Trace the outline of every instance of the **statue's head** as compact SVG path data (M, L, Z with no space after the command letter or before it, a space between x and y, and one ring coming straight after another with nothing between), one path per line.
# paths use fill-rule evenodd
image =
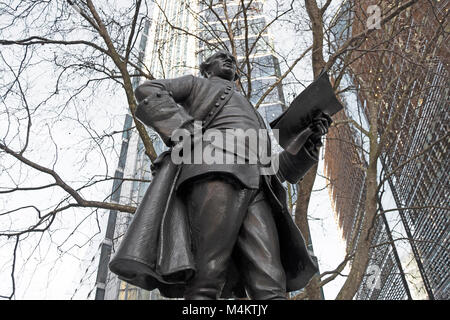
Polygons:
M200 68L200 72L204 77L208 78L212 76L216 76L228 80L237 80L239 76L238 77L237 71L236 60L233 55L227 51L221 50L208 57L205 61L201 63Z

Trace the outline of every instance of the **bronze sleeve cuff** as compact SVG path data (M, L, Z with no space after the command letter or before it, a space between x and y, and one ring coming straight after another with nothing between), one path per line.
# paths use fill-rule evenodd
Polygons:
M301 180L306 174L312 166L318 162L318 158L313 155L304 147L295 155L293 155L286 151L282 151L279 155L279 172L278 177L283 181L287 181L292 184L294 184Z

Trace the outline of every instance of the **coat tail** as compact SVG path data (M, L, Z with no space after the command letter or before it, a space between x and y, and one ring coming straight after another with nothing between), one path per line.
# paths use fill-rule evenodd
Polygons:
M152 290L156 288L162 288L166 285L181 284L186 282L195 272L192 254L189 249L190 245L189 228L187 219L184 213L183 202L174 195L175 182L180 168L170 160L170 153L166 152L159 157L154 163L155 167L155 175L134 215L133 219L126 232L116 252L109 265L111 271L118 275L120 279L147 290Z

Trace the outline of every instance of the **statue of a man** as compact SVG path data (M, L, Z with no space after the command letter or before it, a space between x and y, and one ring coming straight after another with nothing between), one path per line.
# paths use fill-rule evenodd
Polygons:
M293 221L287 207L286 192L282 184L286 180L292 183L297 183L318 160L318 150L321 145L321 136L327 133L331 120L327 115L322 114L311 121L310 127L314 133L295 156L284 151L279 154L279 168L274 174L261 174L262 166L257 155L257 162L250 162L248 156L241 161L218 163L183 163L175 166L167 152L161 155L154 165L156 173L115 256L110 263L110 268L124 280L148 290L158 288L164 296L190 299L217 299L221 297L242 297L246 295L252 299L286 299L286 292L302 289L317 271L317 267L307 251L303 237ZM236 138L241 131L266 129L263 119L242 94L235 89L237 74L236 59L227 51L219 51L202 63L200 69L203 77L185 76L179 78L147 81L137 88L135 92L139 105L136 116L157 131L168 146L175 148L177 142L172 139L174 131L182 129L195 136L195 121L201 121L203 129L223 133L224 139ZM208 148L218 154L236 160L236 149L242 148L247 156L253 148L247 141L239 145L215 144L210 141L192 139L192 144L199 143L202 151Z

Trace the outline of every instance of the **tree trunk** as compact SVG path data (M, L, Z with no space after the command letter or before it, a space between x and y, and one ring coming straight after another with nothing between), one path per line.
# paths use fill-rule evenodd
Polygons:
M298 183L298 197L296 202L295 221L305 239L307 246L312 246L307 216L310 198L317 172L317 165L314 165L305 176L302 181ZM321 11L319 9L315 0L305 0L306 9L311 20L313 36L312 59L313 74L316 79L325 64L323 56L323 24ZM319 284L320 280L317 274L311 279L310 283L306 286L305 291L309 300L320 300L322 297Z
M370 258L369 253L374 232L374 222L377 210L377 195L376 191L377 187L377 173L376 158L375 161L368 166L367 173L367 195L365 203L366 210L360 237L355 251L355 255L350 272L347 279L336 298L338 300L351 300L356 293L362 281Z
M353 298L362 282L370 258L369 253L375 229L374 227L377 211L377 161L379 154L378 134L377 111L375 100L369 101L367 103L369 116L369 139L370 143L369 152L369 163L366 172L366 188L365 211L362 224L361 234L355 250L355 254L350 272L344 284L336 298L338 300L349 300Z

